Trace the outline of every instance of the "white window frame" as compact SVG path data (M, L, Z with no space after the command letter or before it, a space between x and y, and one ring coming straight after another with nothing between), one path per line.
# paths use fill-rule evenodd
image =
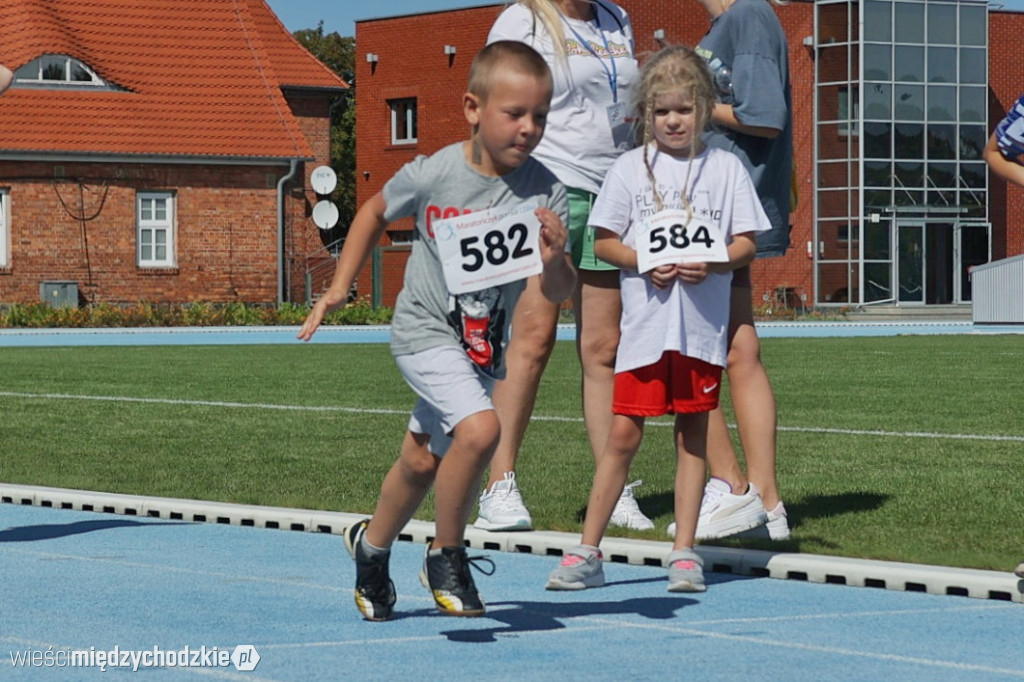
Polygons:
M0 268L5 268L9 266L9 254L10 234L9 230L10 218L9 202L10 194L8 189L0 189Z
M47 86L78 86L111 89L108 83L91 68L83 62L67 55L59 54L44 54L18 69L15 73L17 83ZM54 67L62 71L61 78L47 78L49 67ZM77 68L88 77L88 80L79 80L71 77Z
M859 126L860 106L859 87L854 84L844 88L840 88L837 94L838 102L838 136L843 137L849 137L852 133L852 137L859 137L860 130ZM852 95L853 112L850 111L851 95Z
M391 118L391 141L392 145L414 144L418 141L417 136L418 132L417 127L418 123L417 116L417 99L413 97L388 100ZM399 135L404 128L405 134Z
M139 267L154 268L171 268L176 266L176 206L175 197L172 192L138 192L136 204L136 221L137 263ZM164 248L163 258L159 257L157 250L161 244ZM163 203L163 217L158 214L159 202ZM157 243L162 236L162 244Z

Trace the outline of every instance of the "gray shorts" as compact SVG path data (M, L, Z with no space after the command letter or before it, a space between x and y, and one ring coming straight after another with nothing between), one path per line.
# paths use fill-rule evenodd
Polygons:
M490 397L494 383L493 379L479 370L463 349L455 346L440 346L417 353L395 356L396 363L405 380L419 397L410 417L408 430L413 433L429 435L429 451L439 457L443 456L450 445L455 426L465 418L480 412L493 409Z

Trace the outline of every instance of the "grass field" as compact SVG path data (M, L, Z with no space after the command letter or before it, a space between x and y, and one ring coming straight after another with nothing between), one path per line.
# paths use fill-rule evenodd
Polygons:
M367 513L372 510L381 479L394 460L413 400L384 346L380 345L296 345L163 347L5 348L0 351L0 481L113 492ZM812 339L765 339L762 352L776 390L779 409L779 479L794 535L787 543L725 540L717 544L1011 571L1024 552L1021 470L1024 459L1024 340L1019 336L958 335ZM579 370L571 343L561 341L546 373L517 474L538 528L578 531L593 469L579 412ZM659 527L644 533L616 530L613 534L664 540L671 513L674 457L668 420L653 420L634 467L639 503ZM432 519L429 503L418 518Z

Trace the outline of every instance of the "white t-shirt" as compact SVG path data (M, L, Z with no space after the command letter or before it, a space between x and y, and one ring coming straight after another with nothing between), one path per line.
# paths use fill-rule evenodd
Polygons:
M554 91L545 133L533 156L541 161L567 186L596 193L608 169L620 153L633 147L632 118L632 90L638 80L638 67L635 59L632 28L626 11L606 0L601 0L595 4L595 20L585 21L562 17L566 57L563 61L555 52L552 39L541 22L523 5L516 3L504 10L493 25L487 40L488 44L501 40L511 40L528 44L539 52L553 69ZM613 132L608 109L617 103L622 120Z
M667 289L655 289L648 275L622 269L620 274L622 307L621 338L614 371L621 372L654 364L665 351L675 351L722 367L726 366L731 274L710 274L701 284L686 284L679 280ZM695 219L718 227L728 244L735 234L772 229L750 178L739 158L722 150L709 148L692 160L658 153L652 145L649 154L664 209L683 209L683 187L687 188ZM638 148L622 155L610 169L590 214L589 225L610 230L621 236L624 245L635 248L635 224L652 216L658 211L651 182L643 158L643 148Z

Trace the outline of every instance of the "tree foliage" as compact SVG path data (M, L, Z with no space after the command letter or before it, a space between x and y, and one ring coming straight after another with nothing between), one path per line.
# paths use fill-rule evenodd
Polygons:
M344 37L336 32L325 34L322 20L315 29L304 29L293 32L295 39L314 56L352 86L342 101L332 108L331 129L331 164L338 177L338 186L331 197L338 205L340 216L338 226L329 232L328 238L332 241L342 237L356 211L355 190L355 143L354 68L355 41L354 37Z

